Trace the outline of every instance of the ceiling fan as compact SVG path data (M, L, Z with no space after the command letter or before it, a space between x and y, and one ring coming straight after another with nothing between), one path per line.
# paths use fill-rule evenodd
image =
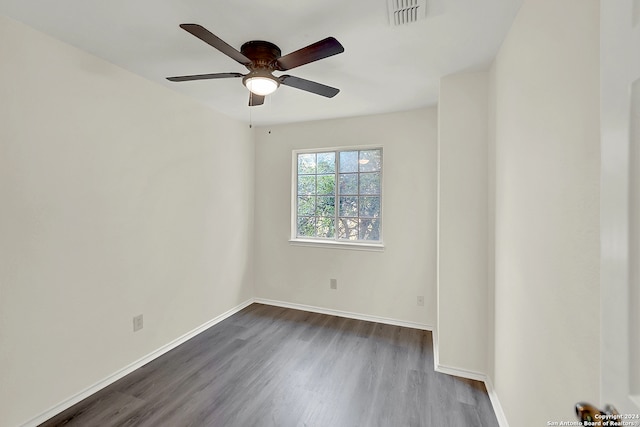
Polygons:
M344 52L344 48L334 37L329 37L293 52L283 56L279 47L272 43L265 41L255 40L244 43L239 51L234 48L198 24L181 24L180 27L246 67L250 71L246 74L231 72L170 77L166 78L173 82L227 78L242 78L242 82L250 92L249 106L263 105L265 96L275 91L281 84L330 98L334 97L338 93L339 89L290 75L273 76L273 71L285 71Z

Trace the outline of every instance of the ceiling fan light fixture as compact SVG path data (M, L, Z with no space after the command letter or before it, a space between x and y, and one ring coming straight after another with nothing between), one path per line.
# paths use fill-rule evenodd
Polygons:
M263 76L248 76L243 82L247 89L253 93L257 95L264 96L268 95L276 91L279 86L279 82L275 78L271 77Z
M242 78L242 83L250 92L249 107L263 105L266 96L276 91L281 84L328 98L332 98L339 93L339 89L328 86L309 80L289 75L273 76L273 71L285 71L342 53L345 49L334 37L328 37L283 56L279 47L270 42L262 40L252 40L244 43L239 51L200 25L192 23L186 23L179 26L184 30L247 68L250 73L244 74L238 72L216 73L167 77L170 82L181 82L199 80L234 78Z

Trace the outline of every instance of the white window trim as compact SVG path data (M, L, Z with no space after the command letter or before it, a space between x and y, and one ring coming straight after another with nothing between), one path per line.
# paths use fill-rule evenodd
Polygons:
M289 241L290 245L299 246L327 248L344 249L367 251L384 251L385 246L383 242L384 224L384 167L384 150L382 145L356 145L352 146L326 147L307 149L296 149L292 150L291 176L291 203L290 207L291 227L291 232ZM369 149L381 149L383 153L383 167L381 171L381 186L380 193L381 197L380 216L383 220L383 226L380 233L381 240L375 242L359 241L353 241L329 239L306 239L297 237L297 171L297 154L314 153L336 151L367 150Z
M384 251L385 247L383 243L378 241L374 243L366 243L362 241L358 241L354 242L333 240L307 239L293 238L289 240L290 245L296 246L317 247L324 248L347 249L365 251Z

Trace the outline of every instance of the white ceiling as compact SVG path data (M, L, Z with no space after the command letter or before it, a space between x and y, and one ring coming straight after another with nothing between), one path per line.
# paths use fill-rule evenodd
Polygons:
M460 71L486 68L494 57L523 0L428 0L428 18L399 28L389 25L386 0L109 0L0 0L0 13L19 21L152 81L189 96L229 116L245 121L260 125L363 115L408 110L436 104L440 77ZM280 47L284 55L328 36L336 37L345 47L344 53L291 70L286 73L342 89L337 96L330 99L288 87L282 87L267 98L263 106L248 108L248 92L239 79L227 79L172 83L164 79L168 76L222 72L247 72L244 67L178 27L182 23L199 23L237 49L246 41L258 39L270 41Z

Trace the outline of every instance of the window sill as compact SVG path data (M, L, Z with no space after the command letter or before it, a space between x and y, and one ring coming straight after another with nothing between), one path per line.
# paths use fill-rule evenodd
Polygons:
M302 246L324 248L351 250L368 251L380 252L384 251L384 243L378 243L347 242L333 241L310 240L300 239L290 239L289 241L290 245L297 246Z

